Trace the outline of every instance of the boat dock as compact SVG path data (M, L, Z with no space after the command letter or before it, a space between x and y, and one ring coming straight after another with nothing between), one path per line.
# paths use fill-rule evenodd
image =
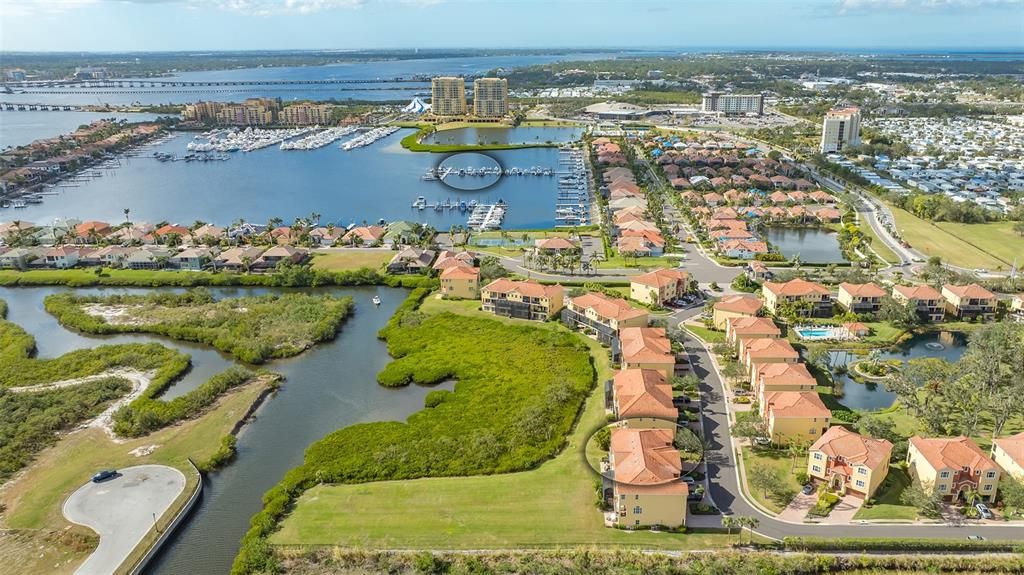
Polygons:
M526 168L513 167L503 169L499 167L457 168L447 166L443 168L429 168L420 179L426 181L444 180L449 177L456 176L461 177L504 176L544 176L551 177L556 175L556 170L549 167L534 166Z
M590 187L590 175L584 161L583 151L572 148L562 148L559 155L558 188L556 199L555 216L556 227L574 227L590 225L594 221L592 203L592 191Z
M474 231L484 231L500 229L506 212L507 205L500 198L496 204L479 204L473 210L467 222L467 226Z

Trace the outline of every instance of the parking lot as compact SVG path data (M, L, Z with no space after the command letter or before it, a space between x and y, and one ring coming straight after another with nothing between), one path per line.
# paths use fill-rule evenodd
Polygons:
M177 469L160 465L141 465L120 470L114 478L98 483L88 482L72 494L64 504L63 513L69 521L91 528L101 537L97 548L76 571L74 575L107 575L114 572L154 524L156 518L161 517L171 504L185 489L186 477Z

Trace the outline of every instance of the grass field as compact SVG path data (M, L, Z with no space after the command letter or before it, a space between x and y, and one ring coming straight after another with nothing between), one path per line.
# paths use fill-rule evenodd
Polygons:
M899 520L914 521L917 516L916 508L901 504L900 497L906 487L910 485L910 479L904 470L895 467L891 467L887 476L874 495L878 502L871 507L862 507L854 516L854 520Z
M748 483L753 469L759 467L767 467L778 471L783 480L784 486L795 494L800 491L801 486L796 480L795 476L797 472L806 470L806 458L798 458L795 463L787 452L773 449L765 449L743 448L742 453L744 467L748 482L747 491L759 503L766 508L776 513L781 512L789 502L776 499L770 495L766 496L764 490L756 488Z
M347 249L327 252L315 252L312 261L312 268L330 271L342 271L369 268L376 270L380 270L382 266L391 260L395 252L388 250L372 250Z
M323 485L307 491L270 541L275 545L312 544L352 546L362 548L433 548L437 549L534 548L600 544L629 547L686 549L721 548L736 538L717 534L680 535L640 531L631 533L603 527L602 513L595 507L596 495L594 485L598 477L583 460L588 435L605 423L600 387L590 397L564 451L535 470L504 475L422 479L411 481L369 483L354 485ZM449 302L429 297L419 309L430 314L442 311L479 316L475 302ZM607 380L612 374L606 351L595 342L585 339L592 350L599 382ZM550 329L564 329L555 322L535 324ZM500 318L504 322L521 323L516 320Z
M248 384L227 394L219 400L214 408L198 419L190 420L141 438L115 443L101 430L92 428L69 434L52 447L41 452L34 463L7 485L0 495L0 502L8 509L0 518L0 529L19 529L18 538L36 541L41 545L47 544L53 532L63 530L70 525L63 517L61 510L64 500L91 477L98 469L119 468L151 463L168 465L183 471L189 479L186 492L190 491L197 477L186 459L205 460L219 447L220 440L244 414L263 388L261 384ZM0 565L0 574L8 567L16 567L18 573L68 573L91 552L91 548L65 552L60 564L41 563L42 558L50 557L50 552L43 553L34 545L5 545L6 536L0 536L0 548L18 554L4 556L7 560ZM129 453L134 449L147 446L158 446L151 454L137 457ZM162 528L177 507L172 507L158 523Z
M1005 221L980 224L965 224L945 222L939 222L935 225L945 231L1002 260L1007 270L1016 258L1020 258L1021 248L1024 244L1024 239L1013 231L1014 222Z
M993 253L985 252L980 246L978 238L986 238L982 243L991 247L996 234L986 230L991 224L979 224L968 226L961 224L954 224L965 228L954 232L921 219L904 210L891 206L896 222L896 227L907 242L914 248L929 256L939 256L945 263L970 269L979 268L993 269L1008 268L1012 262L1012 258L1008 261L999 260ZM1004 249L1013 250L1013 244L1009 244Z
M890 264L897 264L900 260L899 256L877 235L872 227L867 223L862 220L858 227L866 237L871 238L870 251L874 251L877 255Z

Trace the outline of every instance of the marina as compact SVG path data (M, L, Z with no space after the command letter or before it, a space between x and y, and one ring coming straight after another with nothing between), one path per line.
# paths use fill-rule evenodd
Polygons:
M308 134L318 128L311 127L276 129L268 129L254 128L250 126L240 130L236 128L212 130L194 138L186 146L186 150L190 152L232 152L236 151L249 152L276 145L290 139L300 137Z
M397 132L399 128L391 126L382 126L371 130L341 144L340 148L345 151L349 151L358 148L370 145Z
M555 222L557 227L571 227L588 226L593 222L591 202L590 175L584 160L583 151L572 148L561 148L559 152L559 174L555 210Z
M282 150L309 150L321 148L331 144L336 141L357 131L360 128L353 126L328 128L295 140L281 142L279 148ZM319 126L314 126L315 130Z

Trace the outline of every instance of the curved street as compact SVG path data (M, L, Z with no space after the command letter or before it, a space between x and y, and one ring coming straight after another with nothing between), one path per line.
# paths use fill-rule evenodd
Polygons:
M729 409L723 382L712 361L709 350L696 339L693 344L688 343L687 347L693 371L700 379L703 430L711 449L706 462L709 493L715 505L726 515L757 517L761 524L753 531L768 537L778 539L793 536L816 537L931 538L962 539L969 535L981 535L992 540L1024 540L1024 526L1018 525L979 524L969 521L959 525L939 524L876 523L872 524L860 523L845 525L786 522L763 512L749 501L740 486L735 448L729 425ZM700 526L720 526L721 516L690 516L691 521ZM700 313L698 308L674 316L675 320L682 321Z

